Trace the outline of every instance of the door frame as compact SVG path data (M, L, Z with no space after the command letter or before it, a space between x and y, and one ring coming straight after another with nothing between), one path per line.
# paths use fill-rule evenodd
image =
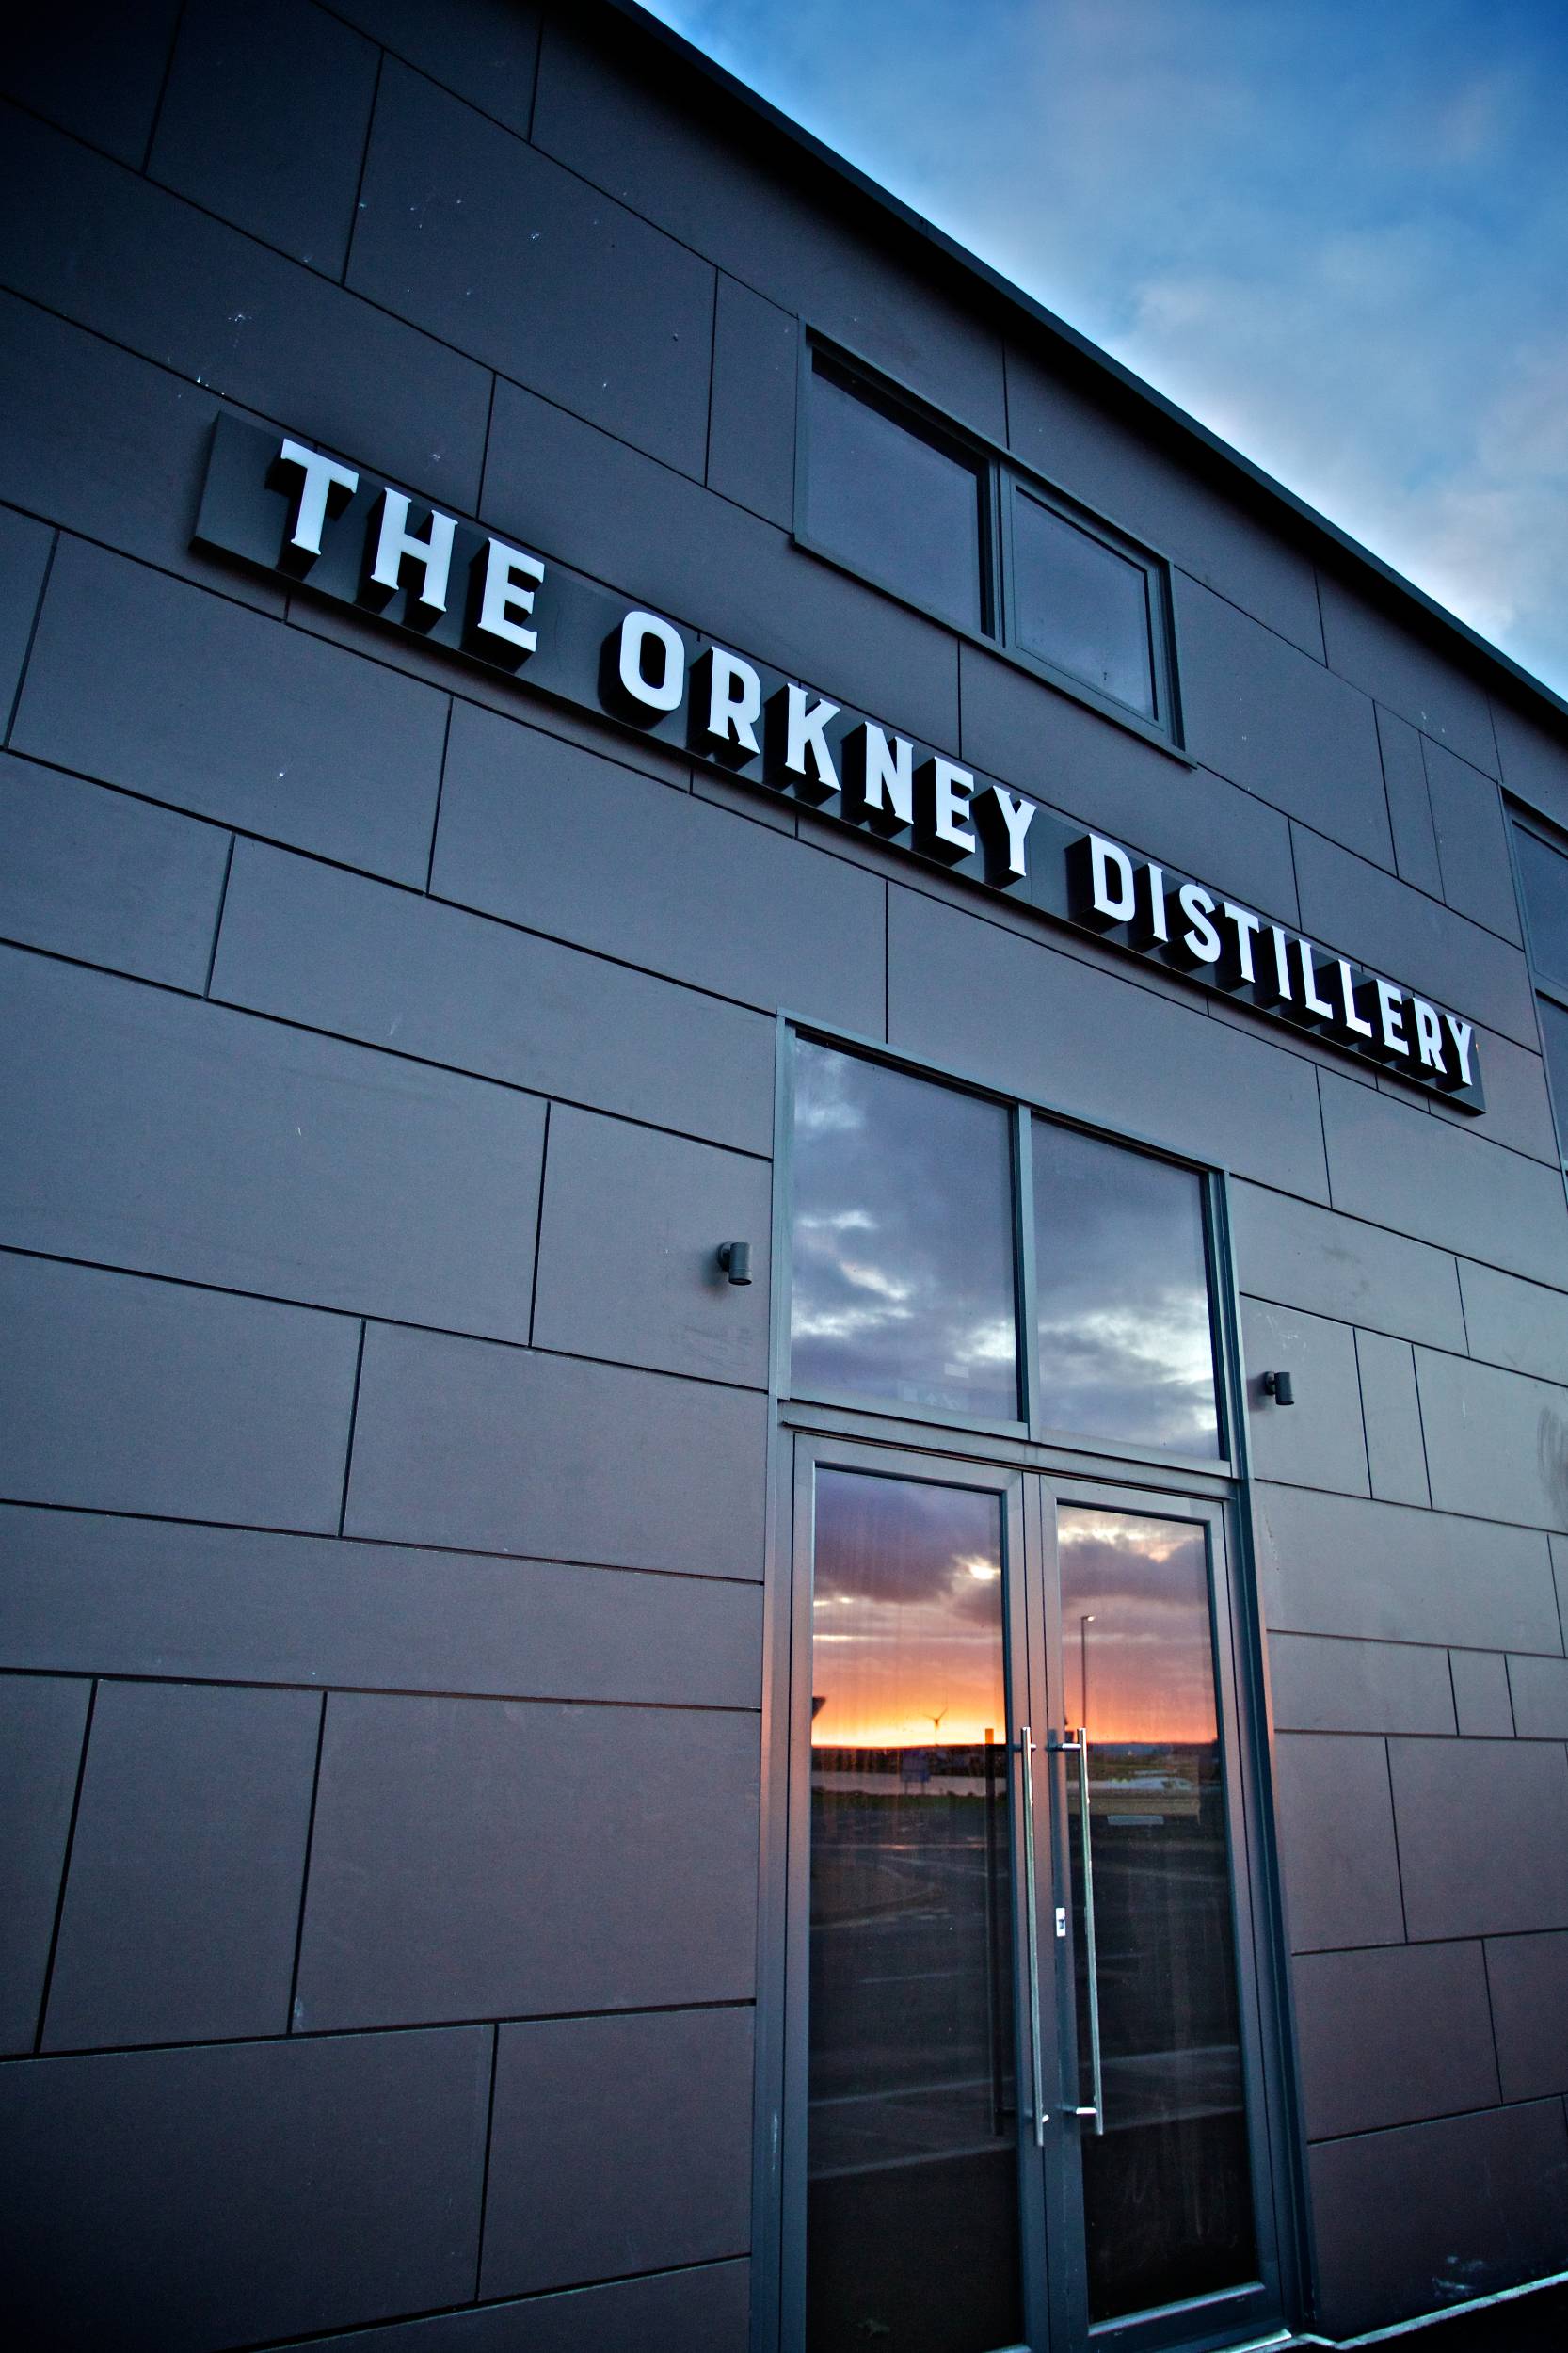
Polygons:
M796 1449L803 1438L867 1446L885 1464L901 1455L935 1465L943 1478L966 1464L995 1474L1013 1470L1125 1494L1133 1510L1176 1497L1223 1510L1231 1611L1216 1650L1232 1681L1239 1726L1234 1765L1252 1905L1245 1918L1238 1906L1239 1983L1253 1987L1256 2032L1251 2057L1261 2093L1254 2144L1260 2213L1270 2218L1282 2331L1240 2342L1273 2345L1310 2321L1315 2273L1292 1990L1272 1802L1273 1719L1257 1577L1260 1533L1250 1464L1248 1398L1226 1166L1198 1163L1159 1136L1113 1128L1042 1094L1017 1095L941 1057L914 1056L833 1023L783 1008L775 1015L774 1177L771 1218L766 1523L763 1558L750 2321L750 2353L800 2353L783 2328L786 2260L783 2125L788 2007L796 1988L790 1961L791 1813L797 1773L792 1747L791 1686L802 1609L792 1552ZM1027 1419L1012 1428L926 1421L899 1408L792 1397L789 1358L793 1039L800 1033L931 1080L953 1084L1014 1106L1015 1218L1020 1329L1033 1238L1024 1209L1032 1112L1194 1168L1202 1181L1224 1458L1211 1464L1121 1453L1033 1429L1029 1349L1021 1356ZM1074 2347L1056 2313L1056 2353L1110 2353L1121 2323ZM1239 2340L1225 2328L1207 2340L1216 2353Z
M1001 1461L952 1432L865 1429L876 1417L785 1408L776 1427L770 1572L777 1595L768 1622L764 1712L764 1879L760 1921L754 2353L801 2353L804 2315L806 2065L808 2039L812 1482L823 1465L996 1494L1004 1514L1009 1690L1030 1694L1042 1869L1036 1890L1045 2100L1052 2118L1035 2172L1037 2195L1019 2195L1029 2353L1222 2353L1221 2348L1272 2342L1291 2325L1298 2291L1295 2116L1281 1981L1274 1976L1278 1916L1272 1823L1265 1797L1267 1722L1253 1660L1256 1632L1244 1549L1248 1531L1229 1480L1176 1476L1160 1485L1146 1470L1056 1460ZM1088 2328L1075 2124L1059 2121L1076 2050L1071 1936L1063 1945L1047 1930L1065 1867L1066 1754L1046 1749L1067 1729L1059 1638L1044 1615L1057 1605L1052 1518L1058 1501L1191 1521L1208 1529L1213 1649L1224 1771L1235 1962L1259 2261L1258 2281ZM1029 2037L1023 1841L1016 1835L1012 1863L1018 1933L1015 2041L1019 2097L1034 2080ZM1009 1721L1010 1781L1017 1812L1016 1726Z

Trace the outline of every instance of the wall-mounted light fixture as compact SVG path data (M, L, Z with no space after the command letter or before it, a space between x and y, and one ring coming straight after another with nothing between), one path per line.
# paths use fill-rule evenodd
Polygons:
M751 1263L751 1245L748 1241L728 1241L719 1246L716 1255L717 1266L726 1273L728 1283L733 1286L747 1286L752 1283Z
M1262 1388L1279 1406L1289 1406L1294 1403L1293 1382L1291 1373L1286 1370L1271 1371L1262 1374Z

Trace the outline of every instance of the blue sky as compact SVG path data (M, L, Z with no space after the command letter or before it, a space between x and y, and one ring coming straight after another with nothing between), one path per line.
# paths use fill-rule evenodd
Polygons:
M1568 0L652 0L657 13L731 71L1209 425L1564 695L1568 695Z

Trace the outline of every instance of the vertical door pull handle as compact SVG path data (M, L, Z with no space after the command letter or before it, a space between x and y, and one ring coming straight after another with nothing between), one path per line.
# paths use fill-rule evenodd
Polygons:
M1096 1926L1094 1886L1090 1802L1090 1742L1087 1728L1081 1725L1064 1741L1064 1747L1076 1750L1079 1769L1080 1852L1084 1906L1084 1939L1093 2105L1076 2107L1075 2114L1093 2119L1096 2136L1105 2134L1101 2040L1097 1983Z
M1022 1770L1022 1833L1025 1848L1025 1879L1030 2017L1035 2143L1043 2148L1048 2113L1046 2109L1041 2020L1032 1760L1035 1749L1029 1724L1019 1727L1019 1749Z

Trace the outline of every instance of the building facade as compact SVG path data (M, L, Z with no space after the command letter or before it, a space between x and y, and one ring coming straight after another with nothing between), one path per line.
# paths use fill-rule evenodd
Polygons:
M360 2353L1077 2353L1347 2340L1568 2271L1568 714L1551 696L1221 445L630 8L399 0L71 0L8 47L0 350L0 953L8 1146L0 1183L5 2302L25 2346L354 2347Z

